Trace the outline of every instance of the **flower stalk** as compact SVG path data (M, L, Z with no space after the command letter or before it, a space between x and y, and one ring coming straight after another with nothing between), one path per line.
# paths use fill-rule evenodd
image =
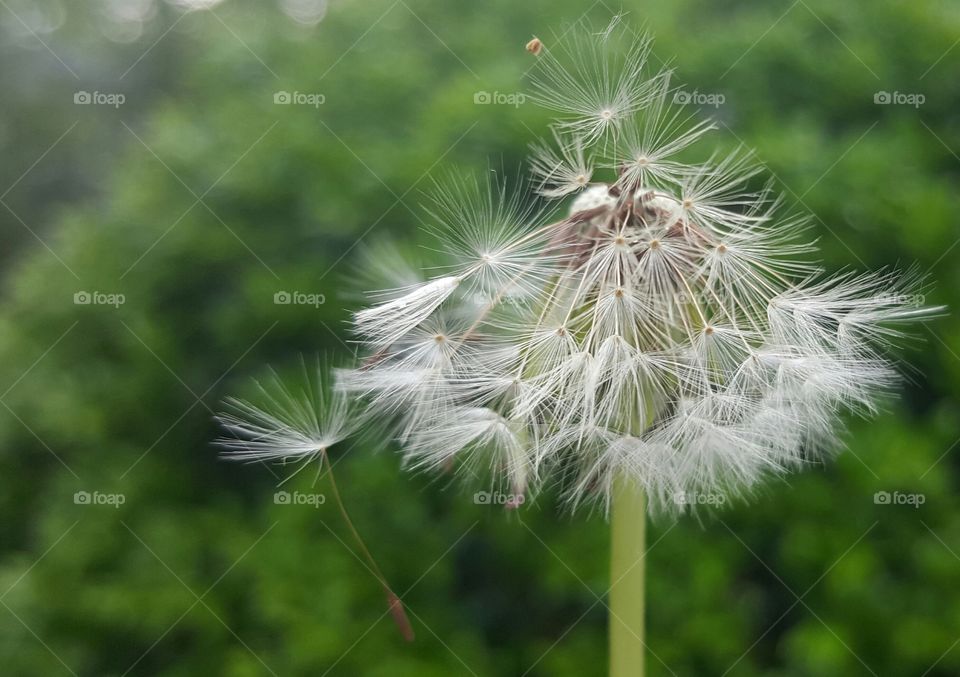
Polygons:
M614 485L611 514L611 542L609 608L609 677L642 677L645 673L645 592L646 550L645 541L646 503L643 491L624 478L619 478Z
M360 535L348 513L340 495L334 475L333 466L327 453L323 452L321 459L321 469L325 463L334 501L354 541L358 547L368 569L381 585L385 594L389 612L403 639L408 642L414 641L415 634L400 598L393 590Z

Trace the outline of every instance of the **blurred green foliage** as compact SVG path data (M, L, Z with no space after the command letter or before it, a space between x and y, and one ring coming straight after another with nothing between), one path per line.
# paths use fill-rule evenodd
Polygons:
M350 354L346 326L358 243L393 238L413 250L422 191L443 166L515 168L549 117L532 106L474 105L476 91L522 92L531 58L521 47L533 33L549 41L585 11L602 24L612 8L567 0L456 2L437 0L334 0L317 25L299 25L272 3L231 0L196 13L158 2L5 2L0 6L0 133L4 278L0 325L0 663L9 675L451 675L597 675L605 671L607 533L600 516L558 516L550 496L511 515L475 502L458 486L400 473L397 457L369 441L337 452L337 480L359 529L408 607L419 639L407 646L391 626L381 592L356 555L335 507L275 504L280 470L222 464L209 443L217 434L210 417L224 395L244 392L269 362L283 370L304 353ZM960 332L955 314L920 332L903 397L872 422L854 422L839 462L769 486L748 506L735 506L711 518L653 525L648 566L650 675L954 675L960 673L960 514L956 498ZM958 63L960 10L955 3L800 0L627 2L628 21L657 34L656 57L672 63L689 91L723 94L718 144L755 146L796 210L812 213L827 268L919 265L935 283L928 300L960 308ZM80 90L125 93L121 107L72 104ZM320 307L274 304L277 291L323 293ZM274 105L276 91L324 94L322 106ZM879 91L925 94L921 107L874 104ZM923 493L923 506L875 504L877 491ZM309 468L282 486L285 491L328 492ZM79 291L124 294L118 307L74 304ZM120 506L75 504L77 491L124 495Z

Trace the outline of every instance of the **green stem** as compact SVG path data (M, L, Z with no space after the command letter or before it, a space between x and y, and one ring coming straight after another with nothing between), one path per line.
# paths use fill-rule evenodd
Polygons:
M380 583L386 595L389 613L393 616L394 621L404 639L409 642L414 640L415 636L401 600L393 591L364 542L350 517L342 500L337 486L333 471L333 465L325 449L321 457L321 470L325 462L334 500L340 512L343 519L367 563L367 568Z
M610 677L643 677L645 648L644 640L645 592L645 499L643 491L626 481L618 480L614 488L611 521L611 574L609 598L609 643Z

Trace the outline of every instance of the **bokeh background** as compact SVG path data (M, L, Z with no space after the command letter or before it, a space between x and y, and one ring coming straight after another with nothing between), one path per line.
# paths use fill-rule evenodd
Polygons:
M336 454L339 487L358 527L409 610L418 640L405 645L392 625L377 584L357 558L335 507L275 503L281 470L225 464L216 458L212 414L227 394L244 394L268 366L295 368L300 354L350 355L346 325L360 246L389 238L413 248L429 178L448 166L517 168L549 116L529 104L475 104L477 93L522 94L532 58L521 47L534 33L549 42L585 13L601 25L622 10L631 26L656 33L656 52L719 121L718 146L754 146L793 208L811 215L828 269L916 265L931 277L928 302L960 307L960 78L960 4L939 1L723 0L652 2L381 0L0 0L0 596L0 664L7 675L599 675L605 672L608 529L598 515L558 515L550 495L516 513L476 503L457 486L400 473L397 456L366 441ZM750 506L733 506L711 518L654 524L650 532L648 627L651 675L960 675L960 521L956 448L960 434L960 326L954 313L924 328L904 354L912 366L903 394L872 422L851 421L847 452L836 463L767 487ZM308 470L281 487L309 495L330 490ZM274 303L277 292L325 295L323 305ZM323 104L275 104L276 92L323 96Z

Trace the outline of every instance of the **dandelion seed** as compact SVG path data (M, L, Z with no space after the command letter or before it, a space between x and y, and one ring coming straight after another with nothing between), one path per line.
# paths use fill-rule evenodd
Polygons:
M532 156L531 171L539 183L537 189L540 194L549 198L557 198L584 190L589 186L594 171L592 158L585 154L583 141L577 137L566 137L560 132L554 129L554 142L553 146L545 144L534 146Z
M449 297L462 281L460 276L446 276L415 287L410 291L390 301L357 313L355 319L357 331L371 340L373 344L390 345L395 343L425 320Z
M235 398L227 399L227 411L216 418L228 435L219 439L218 444L228 459L252 462L264 461L307 462L316 459L332 447L357 431L359 423L349 399L338 393L329 394L323 369L318 365L312 379L304 366L304 384L298 390L290 389L275 372L264 384L256 383L261 403Z
M663 186L669 188L678 183L691 171L690 167L678 161L677 156L705 134L716 127L709 121L691 122L693 115L684 115L678 107L672 109L669 101L670 83L669 73L665 73L652 81L651 87L654 91L649 104L641 109L634 124L624 125L623 132L614 148L614 153L609 162L610 167L619 172L618 187L626 189L642 186Z
M612 27L598 37L579 27L571 28L553 51L544 49L534 73L534 101L563 115L559 126L582 137L585 143L592 143L621 127L633 113L642 108L654 93L653 82L642 75L652 41L647 37L637 40L623 30Z

